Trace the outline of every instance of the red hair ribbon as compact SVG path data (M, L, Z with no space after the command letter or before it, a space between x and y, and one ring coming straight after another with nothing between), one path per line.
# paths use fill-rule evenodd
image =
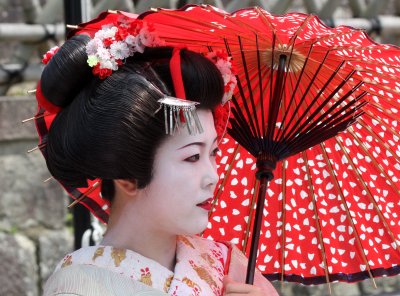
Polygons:
M186 99L185 91L183 82L181 66L181 59L180 54L181 48L175 47L174 46L172 56L170 60L170 70L176 97L182 99ZM185 119L183 113L179 111L180 117L180 121L184 123Z
M40 106L50 113L58 113L61 109L61 107L55 105L46 99L43 94L41 88L41 81L39 80L37 85L36 92L36 98L39 105Z
M176 97L182 99L186 99L183 81L182 77L181 64L181 59L180 54L181 48L174 47L173 50L172 56L170 60L170 70Z

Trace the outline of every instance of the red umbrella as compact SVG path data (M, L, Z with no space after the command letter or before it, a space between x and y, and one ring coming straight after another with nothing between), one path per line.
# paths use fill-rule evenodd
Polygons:
M179 10L158 9L139 16L153 25L160 37L169 45L183 45L195 51L204 52L223 50L231 55L237 69L238 87L233 98L231 129L221 145L221 180L216 192L215 206L210 216L209 226L203 235L209 238L232 241L251 257L247 282L252 282L251 270L258 251L257 266L271 280L283 280L314 284L336 281L354 282L365 278L400 273L400 199L400 139L398 113L400 109L400 52L397 47L374 43L364 32L347 27L328 28L315 16L298 13L293 13L282 16L272 15L260 8L243 9L230 14L213 7L191 5Z

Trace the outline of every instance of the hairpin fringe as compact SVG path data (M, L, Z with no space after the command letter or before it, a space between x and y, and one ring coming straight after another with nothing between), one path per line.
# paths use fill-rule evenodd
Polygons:
M158 101L164 110L165 133L173 136L177 129L185 125L190 135L193 135L204 132L202 127L196 111L196 105L200 103L196 102L172 97L164 97ZM155 112L157 112L162 108L160 108Z

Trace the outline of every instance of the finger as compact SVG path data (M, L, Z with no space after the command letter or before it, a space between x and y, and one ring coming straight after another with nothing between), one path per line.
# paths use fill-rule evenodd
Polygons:
M227 293L227 294L231 293L236 295L241 293L245 294L254 293L261 293L261 289L258 287L252 285L234 282L232 280L231 282L227 282L224 286L225 293Z

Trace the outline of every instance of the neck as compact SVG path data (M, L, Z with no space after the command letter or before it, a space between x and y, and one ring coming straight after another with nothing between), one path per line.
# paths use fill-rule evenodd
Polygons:
M124 206L120 213L112 213L109 220L107 230L102 240L101 244L131 250L157 262L168 269L174 272L176 248L176 244L177 236L154 230L148 223L144 225L141 219L141 213L136 213L134 206L130 210L128 206Z

